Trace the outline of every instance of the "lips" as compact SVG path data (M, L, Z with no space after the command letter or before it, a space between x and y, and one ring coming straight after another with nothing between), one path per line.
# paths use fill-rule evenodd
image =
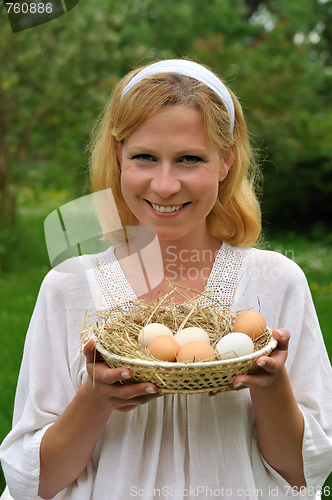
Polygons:
M155 211L159 213L174 213L179 211L186 205L190 203L191 202L187 202L183 204L173 205L161 205L155 204L153 203L148 200L146 200Z
M183 204L179 205L168 206L158 205L151 203L152 207L158 212L165 213L165 212L168 213L179 211L184 205Z

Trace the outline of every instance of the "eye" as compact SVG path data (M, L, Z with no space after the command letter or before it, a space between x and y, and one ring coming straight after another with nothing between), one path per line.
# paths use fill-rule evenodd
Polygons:
M155 161L155 159L152 155L148 154L140 154L133 156L132 159L136 159L140 161L144 161L146 162L151 161Z
M202 163L204 160L201 158L197 156L190 155L187 155L183 156L178 160L184 163L189 164Z

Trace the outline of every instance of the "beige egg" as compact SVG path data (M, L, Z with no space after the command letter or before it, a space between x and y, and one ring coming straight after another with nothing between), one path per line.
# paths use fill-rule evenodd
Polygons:
M264 318L260 313L253 311L246 311L237 317L234 323L234 332L239 332L243 333L247 335L253 339L255 339L262 335L266 330L266 322Z
M216 346L216 350L219 354L218 359L227 359L244 356L250 354L254 353L254 346L253 342L249 336L243 333L238 332L234 332L226 335L220 339Z
M173 334L170 329L166 326L162 324L158 323L150 323L141 329L141 330L138 337L138 343L139 343L144 347L148 347L149 344L154 337L162 335L168 335L169 337L173 337Z
M174 338L181 348L188 343L197 341L204 342L210 344L209 334L202 329L198 327L189 327L185 328L174 335Z
M149 344L148 349L153 356L164 361L174 362L179 351L179 347L177 343L174 338L167 335L160 335L153 338Z
M177 357L178 362L197 362L206 360L210 361L214 360L215 352L211 345L210 345L205 342L195 341L196 342L191 342L183 346L179 351Z

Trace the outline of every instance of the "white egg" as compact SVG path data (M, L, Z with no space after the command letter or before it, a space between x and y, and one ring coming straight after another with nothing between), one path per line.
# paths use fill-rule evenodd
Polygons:
M254 353L254 345L251 339L248 335L239 332L235 332L226 335L221 339L219 341L216 346L216 350L221 356L218 357L221 359L226 359L248 355Z
M160 335L167 335L173 338L173 334L170 329L166 326L162 324L158 323L150 323L143 327L139 334L138 338L138 342L144 347L147 347L153 338Z
M189 327L185 328L174 335L174 339L178 344L180 348L189 343L198 341L203 342L210 344L209 334L202 329L198 327Z

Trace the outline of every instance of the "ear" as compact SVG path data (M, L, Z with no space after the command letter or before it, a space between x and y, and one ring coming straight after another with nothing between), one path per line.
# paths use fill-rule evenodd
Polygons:
M219 182L223 181L227 176L230 169L234 162L235 158L235 148L234 146L229 149L229 150L223 158L222 156L221 163L222 163L219 175Z
M120 165L120 170L122 166L122 152L123 144L118 141L116 143L116 152L118 160Z

